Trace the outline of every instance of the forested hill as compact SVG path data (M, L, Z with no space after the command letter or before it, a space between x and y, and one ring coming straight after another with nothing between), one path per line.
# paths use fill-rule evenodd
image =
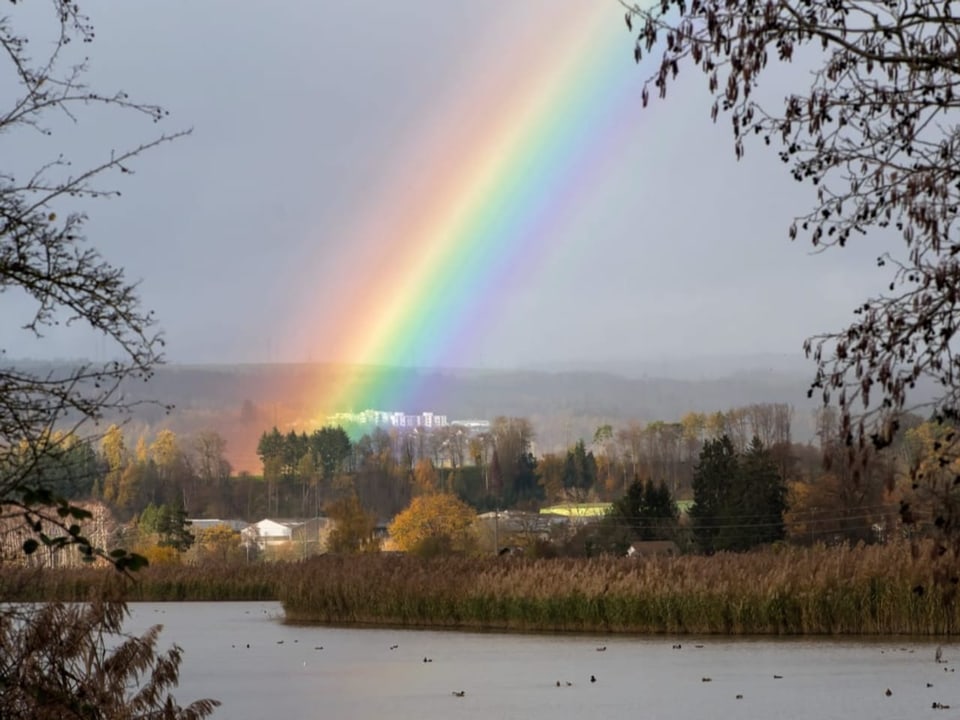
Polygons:
M416 407L378 409L417 413L429 410L451 418L492 418L498 415L529 417L558 415L602 417L611 420L674 420L690 410L711 411L760 402L786 402L797 406L814 407L805 397L809 377L756 370L713 379L683 380L656 378L632 378L597 372L494 371L392 369L395 383L418 384L422 398ZM311 391L330 375L342 370L320 365L238 365L234 366L168 366L160 369L148 386L136 387L136 391L174 404L181 409L231 410L239 415L253 411L269 419L275 411L289 420L292 415L305 422L315 410Z
M805 397L811 373L760 368L747 368L721 377L687 380L646 377L632 378L605 372L391 369L394 383L417 382L424 399L418 407L376 408L414 413L430 411L456 419L491 419L499 415L527 417L533 424L538 452L566 448L581 437L589 439L600 424L624 425L630 421L675 421L688 411L708 412L764 402L783 402L794 406L794 439L804 441L812 436L811 414L816 402ZM139 410L131 429L149 433L166 426L181 434L214 429L228 440L227 454L236 469L259 471L255 450L258 435L271 427L306 429L318 424L311 389L354 370L321 364L277 364L269 365L170 365L160 368L149 383L130 383L123 390L130 399L151 399L175 406L169 416L159 407L147 406Z

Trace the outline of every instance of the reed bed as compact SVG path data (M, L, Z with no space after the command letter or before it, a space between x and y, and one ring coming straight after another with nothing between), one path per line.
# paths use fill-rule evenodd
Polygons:
M130 577L123 576L111 568L41 569L19 568L5 568L0 571L0 600L9 602L66 601L85 601L105 588L112 594L129 601L209 601L276 600L284 572L293 572L291 566L264 564L251 565L205 566L180 565L148 567L137 572Z
M945 601L942 591L925 583L933 573L928 553L912 553L908 544L884 546L817 548L782 547L744 554L645 559L591 559L445 558L429 560L397 555L323 556L299 562L219 566L156 566L139 571L132 580L121 578L113 569L40 570L5 568L0 572L0 601L83 601L106 585L117 589L126 600L175 601L281 600L288 622L502 630L698 634L871 634L948 635L960 629L960 603ZM924 593L913 591L922 583Z
M913 589L930 575L929 561L913 556L906 545L847 548L781 548L746 554L723 554L707 557L641 559L541 560L450 558L426 561L402 556L323 557L305 561L295 579L278 587L287 621L332 624L382 624L399 626L528 631L569 631L692 634L883 634L944 635L956 631L960 617L956 603L947 603L936 587L919 594Z

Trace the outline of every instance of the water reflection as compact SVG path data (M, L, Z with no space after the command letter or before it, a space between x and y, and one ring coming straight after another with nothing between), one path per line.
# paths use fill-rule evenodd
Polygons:
M425 631L283 626L282 611L277 603L135 603L129 628L137 631L157 622L165 625L160 647L176 642L186 651L177 698L215 697L224 703L215 717L230 720L261 720L266 717L351 719L395 718L488 720L492 718L594 720L634 718L663 719L733 717L745 719L912 718L938 712L934 704L960 709L960 680L953 667L960 664L960 647L924 640L747 639L664 637L513 635ZM934 660L937 646L942 644L944 663Z

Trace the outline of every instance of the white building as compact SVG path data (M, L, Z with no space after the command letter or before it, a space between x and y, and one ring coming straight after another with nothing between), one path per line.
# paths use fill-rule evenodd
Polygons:
M475 419L466 419L464 420L453 420L450 424L464 428L469 432L475 433L486 432L490 430L491 425L490 421Z
M326 537L332 526L332 521L325 517L307 519L264 519L248 526L241 531L243 545L255 545L262 551L268 548L293 543L302 544L306 554L316 554L325 548Z
M447 416L427 411L417 415L407 414L401 411L385 411L369 409L356 413L338 413L328 417L326 421L336 423L358 423L364 425L388 426L398 428L415 428L419 427L432 428L444 427L449 424Z

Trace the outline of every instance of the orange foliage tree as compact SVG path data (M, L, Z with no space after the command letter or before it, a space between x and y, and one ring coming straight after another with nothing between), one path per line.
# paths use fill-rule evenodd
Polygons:
M475 526L476 515L472 508L450 493L437 493L415 497L407 508L395 517L389 528L391 538L399 550L421 554L440 554L448 552L467 552L473 549L476 543Z

